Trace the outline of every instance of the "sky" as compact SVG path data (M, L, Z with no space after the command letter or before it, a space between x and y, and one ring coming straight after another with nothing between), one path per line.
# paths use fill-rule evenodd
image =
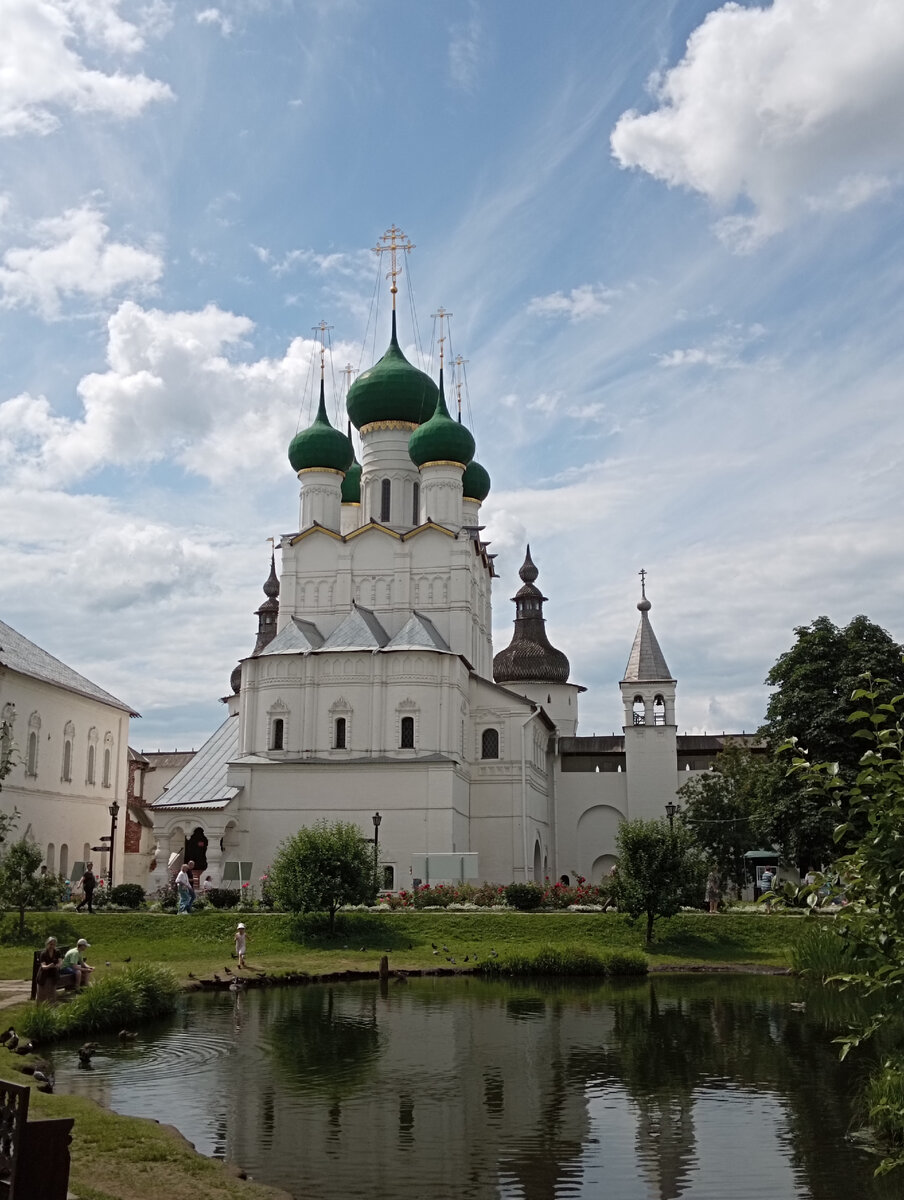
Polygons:
M370 2L358 0L3 0L0 36L0 617L138 710L129 740L143 750L197 747L220 721L231 668L252 649L272 538L298 529L298 484L285 455L293 434L311 420L320 321L329 328L328 407L337 418L347 363L362 371L384 352L389 332L388 286L373 247L393 223L413 241L399 290L399 337L412 361L436 373L434 312L449 310L451 353L464 357L463 408L494 486L481 512L496 560L495 649L507 646L526 542L540 571L550 640L570 656L573 681L585 685L579 733L611 733L622 723L619 687L638 620L639 569L646 569L652 623L678 686L678 731L752 731L764 719L767 671L802 626L824 613L841 625L862 612L903 640L902 587L904 27L898 0L787 0L719 5L700 0Z

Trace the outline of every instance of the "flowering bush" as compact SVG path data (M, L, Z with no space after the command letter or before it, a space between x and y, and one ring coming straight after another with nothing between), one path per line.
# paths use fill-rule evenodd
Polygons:
M485 882L479 886L469 883L457 883L423 884L414 889L382 894L377 902L380 908L392 911L433 908L472 908L510 907L524 911L535 910L563 910L576 907L592 910L606 907L610 901L609 890L603 885L587 884L585 877L577 876L577 885L553 884L518 883L502 886Z

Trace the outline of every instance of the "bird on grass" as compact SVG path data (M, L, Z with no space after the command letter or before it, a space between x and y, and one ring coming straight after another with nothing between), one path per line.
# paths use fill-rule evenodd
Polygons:
M14 1051L18 1055L27 1055L33 1053L36 1048L33 1041L29 1040L23 1044L21 1041Z
M494 958L498 957L498 952L494 949L496 948L491 948L490 953L489 951L490 957Z
M11 1028L9 1036L6 1040L6 1045L8 1050L13 1051L15 1050L19 1042L19 1038L15 1031Z
M432 952L432 953L434 956L438 956L439 952L436 948Z
M444 944L442 948L443 952L447 954L451 952L448 946Z
M366 952L366 948L363 946L360 947L360 952Z
M32 1073L35 1080L39 1085L44 1085L41 1090L52 1092L54 1083L54 1077L52 1073L48 1074L43 1070L36 1067Z
M126 956L123 961L126 963L130 963L132 961L132 957L130 956Z
M431 943L431 945L434 951L438 950L437 944L435 943Z
M221 977L218 974L214 973L213 976L213 980L217 983L221 983L222 981Z
M464 958L464 961L465 963L469 962L469 957L467 954Z
M232 975L233 973L230 967L228 966L224 966L224 972L228 975Z
M196 979L196 977L192 972L188 972L188 978L194 980Z
M0 1044L5 1044L9 1039L15 1032L14 1027L10 1026L7 1030L0 1034Z

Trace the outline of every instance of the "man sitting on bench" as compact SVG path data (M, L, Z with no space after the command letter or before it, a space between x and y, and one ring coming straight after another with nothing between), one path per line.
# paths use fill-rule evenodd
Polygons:
M76 991L87 985L90 973L95 969L88 965L83 952L91 946L84 938L80 938L75 947L69 950L63 958L63 964L60 970L60 975L65 976L73 973Z

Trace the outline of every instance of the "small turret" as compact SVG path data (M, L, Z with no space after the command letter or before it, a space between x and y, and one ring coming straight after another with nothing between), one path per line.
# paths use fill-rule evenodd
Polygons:
M258 630L255 644L250 657L258 656L276 635L279 604L280 583L275 568L275 553L271 552L270 574L262 586L266 598L256 613L258 617ZM230 677L230 683L233 693L238 694L241 686L241 662L234 669Z
M498 683L511 683L533 681L556 683L567 683L570 667L567 656L551 645L546 634L542 603L547 599L535 585L539 570L532 561L528 544L524 562L519 572L523 585L513 598L516 605L515 629L510 645L495 656L493 663L493 678Z

